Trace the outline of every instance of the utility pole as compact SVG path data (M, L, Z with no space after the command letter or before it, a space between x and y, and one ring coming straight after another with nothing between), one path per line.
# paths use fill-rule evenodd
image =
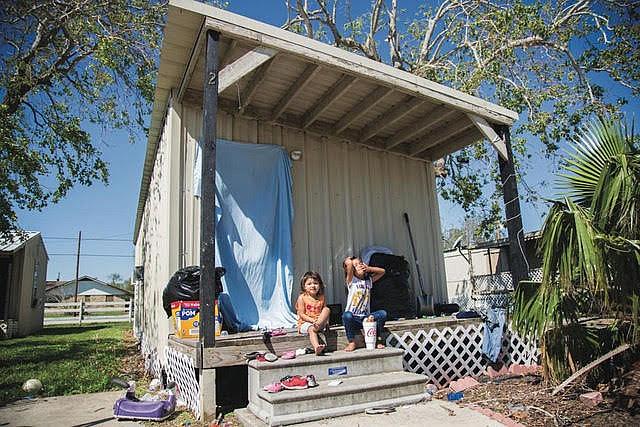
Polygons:
M521 280L527 280L529 276L528 265L524 256L524 252L522 247L524 238L517 183L510 137L510 131L508 126L500 126L495 130L503 139L507 149L508 159L504 160L498 155L499 168L502 184L506 225L509 242L508 250L509 258L509 264L513 282L514 290Z
M75 287L74 302L77 302L78 292L79 267L80 258L81 240L81 231L79 231L78 236L77 254L76 259L76 268L75 283Z

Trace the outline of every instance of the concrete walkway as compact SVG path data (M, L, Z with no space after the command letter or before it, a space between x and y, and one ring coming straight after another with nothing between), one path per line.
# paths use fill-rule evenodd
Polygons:
M112 407L115 400L121 395L120 391L111 392L22 400L0 407L0 427L21 427L25 426L40 427L93 427L140 427L141 423L129 421L118 421L112 418ZM352 427L356 426L379 427L421 427L425 425L434 426L479 427L500 427L502 424L480 413L447 401L434 400L429 402L395 408L395 413L372 415L358 414L300 424L298 426ZM262 422L255 425L264 425Z
M113 418L113 404L122 394L121 390L113 392L108 392L34 399L35 400L20 400L0 407L0 427L11 426L53 427L57 426L74 427L89 427L93 426L104 427L130 427L143 425L136 422L126 421L118 421Z
M297 425L298 426L306 426L353 427L357 426L376 427L422 427L427 425L431 427L440 426L475 427L504 427L504 425L480 413L468 408L459 406L452 402L436 400L423 403L399 407L393 413L373 415L359 414L330 419L316 421Z
M472 427L505 427L503 424L485 415L466 407L459 406L452 402L437 400L411 405L397 407L395 412L384 414L368 415L363 413L314 421L294 425L308 427L317 426L340 427L422 427L426 425L433 427L441 426ZM246 409L240 409L242 418L245 423L244 427L266 427L266 424L252 414Z

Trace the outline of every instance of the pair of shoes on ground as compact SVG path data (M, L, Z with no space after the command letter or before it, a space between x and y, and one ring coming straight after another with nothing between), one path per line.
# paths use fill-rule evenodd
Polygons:
M291 376L285 376L278 382L273 383L266 386L262 389L270 393L276 393L282 391L283 389L292 390L297 390L310 388L315 387L318 385L314 375L300 376L302 375L295 375Z

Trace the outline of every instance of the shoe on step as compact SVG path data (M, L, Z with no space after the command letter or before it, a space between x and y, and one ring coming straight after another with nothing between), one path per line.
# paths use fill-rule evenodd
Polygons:
M289 351L282 353L280 357L282 359L294 359L296 356L296 352L292 351Z
M276 383L269 384L263 387L263 390L268 392L271 393L277 393L283 390L283 385L279 382L274 382Z
M299 375L295 375L290 378L286 379L287 380L280 382L285 389L292 390L304 389L308 388L308 383L306 378Z
M273 362L279 358L274 354L272 353L266 353L264 354L260 354L254 359L259 362L264 362L268 361L269 362Z
M314 387L318 386L318 384L314 375L310 374L306 376L308 387Z

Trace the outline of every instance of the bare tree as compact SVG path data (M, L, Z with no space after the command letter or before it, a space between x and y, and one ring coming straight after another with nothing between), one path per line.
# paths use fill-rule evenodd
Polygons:
M290 22L304 22L306 35L390 64L415 74L500 104L521 114L513 142L517 163L531 155L532 147L548 156L554 155L561 144L573 136L579 124L595 116L617 115L627 99L616 95L616 88L626 88L634 97L640 93L640 1L609 0L547 1L532 3L522 0L441 0L410 10L403 10L401 0L371 0L368 10L353 19L348 15L353 6L349 0L309 0L288 6L294 16ZM480 209L490 204L480 197L481 189L495 179L495 159L484 145L475 145L445 159L449 174L438 183L443 197L456 201L467 209ZM604 76L608 77L613 90L600 86ZM378 44L386 42L385 55ZM484 209L498 215L500 210ZM502 187L498 182L495 187L498 193Z

